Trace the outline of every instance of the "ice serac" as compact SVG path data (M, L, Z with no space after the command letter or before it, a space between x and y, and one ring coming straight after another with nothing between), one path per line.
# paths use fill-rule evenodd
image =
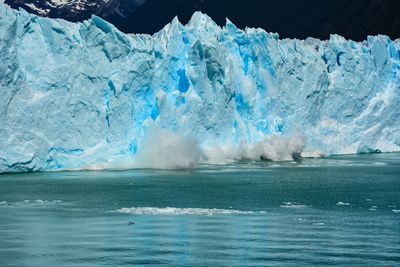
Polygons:
M95 16L82 24L37 17L22 10L17 11L0 4L0 172L10 172L113 167L117 164L134 161L148 139L149 128L168 131L167 137L175 132L182 136L192 138L187 142L207 151L211 148L248 147L264 144L259 156L272 154L274 141L281 147L293 146L278 138L304 137L308 148L321 150L328 154L357 153L376 151L400 151L400 42L384 36L371 36L360 44L333 34L327 42L314 39L300 40L279 39L277 34L266 33L263 29L238 29L229 20L222 29L204 14L196 13L185 27L176 18L156 35L126 35L117 30L114 26ZM164 134L154 136L154 144L167 141ZM172 144L189 154L191 149Z

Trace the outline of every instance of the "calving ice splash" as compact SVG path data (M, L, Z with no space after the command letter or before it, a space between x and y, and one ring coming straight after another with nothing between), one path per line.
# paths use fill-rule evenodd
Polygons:
M265 136L262 140L253 142L249 144L242 142L238 144L221 145L217 144L205 144L201 145L200 141L195 139L189 135L185 135L168 130L162 130L155 124L146 128L149 130L142 143L141 148L136 154L128 156L124 155L113 159L104 163L93 165L87 168L94 170L103 169L155 168L160 169L179 169L192 168L199 164L225 164L244 159L251 160L258 160L262 159L278 161L291 160L305 156L319 157L324 155L319 151L315 151L304 153L305 142L303 138L299 136L288 137L278 137L273 135Z
M229 20L222 29L204 14L196 13L185 27L175 19L154 36L124 34L110 24L95 16L83 23L73 23L31 15L22 10L17 11L0 4L0 124L0 172L146 167L167 168L192 166L200 162L223 163L242 158L257 159L287 160L306 152L320 150L327 154L371 152L378 150L385 152L400 150L400 75L399 40L394 41L385 36L371 36L360 44L333 34L327 42L314 39L301 40L279 39L277 34L266 33L263 29L238 29Z

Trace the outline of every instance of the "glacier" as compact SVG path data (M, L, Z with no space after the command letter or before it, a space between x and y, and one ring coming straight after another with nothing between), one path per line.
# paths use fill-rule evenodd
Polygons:
M345 154L400 151L400 39L392 40L386 36L369 36L365 42L355 42L333 34L329 40L307 39L279 39L279 35L254 28L238 29L229 19L222 28L205 14L196 12L187 25L182 25L176 18L155 35L124 34L107 22L96 16L82 23L73 23L58 19L42 18L0 3L0 172L19 172L116 168L129 168L141 161L139 155L157 162L166 162L160 168L168 167L171 160L179 158L185 161L184 167L205 159L253 157L286 160L289 154L318 150L328 154ZM281 155L279 149L288 150Z

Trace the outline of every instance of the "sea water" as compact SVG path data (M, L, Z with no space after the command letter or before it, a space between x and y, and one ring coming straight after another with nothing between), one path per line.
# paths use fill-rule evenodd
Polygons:
M201 166L195 169L174 171L149 170L41 173L6 175L0 175L0 266L123 266L146 265L189 266L275 266L329 265L392 266L400 264L400 154L376 154L371 155L329 157L325 159L306 159L299 162L243 162L220 166Z

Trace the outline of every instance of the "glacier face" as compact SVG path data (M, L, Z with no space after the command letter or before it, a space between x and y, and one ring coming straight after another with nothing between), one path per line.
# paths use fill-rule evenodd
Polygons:
M329 154L366 152L377 149L384 151L400 151L400 40L393 41L385 36L370 36L365 42L357 43L333 34L327 42L314 39L300 40L279 39L277 34L267 33L261 29L240 30L229 21L222 29L205 15L196 12L189 23L183 27L176 18L155 36L123 34L110 24L95 16L83 23L72 23L61 20L42 18L29 14L22 10L17 11L0 4L0 157L0 172L56 170L112 167L112 163L133 160L142 148L149 130L154 126L192 138L202 148L219 146L223 147L255 144L269 136L303 136L307 141L307 148L321 150ZM154 144L165 142L168 135L154 135Z

